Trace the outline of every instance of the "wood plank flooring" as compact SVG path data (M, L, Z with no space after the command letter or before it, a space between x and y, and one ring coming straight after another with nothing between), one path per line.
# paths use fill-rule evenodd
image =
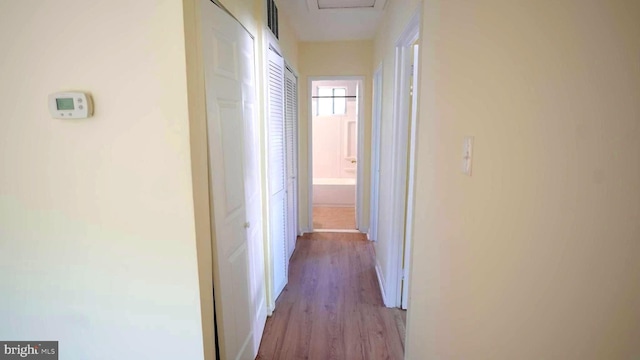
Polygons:
M346 360L369 359L403 359L406 312L398 309L387 309L383 305L375 272L373 245L362 234L350 233L312 233L298 238L296 249L291 260L288 284L276 302L275 312L267 321L257 359L317 359L321 360L334 359Z
M343 230L356 230L355 207L335 207L313 206L313 229L329 229L334 230L338 229Z

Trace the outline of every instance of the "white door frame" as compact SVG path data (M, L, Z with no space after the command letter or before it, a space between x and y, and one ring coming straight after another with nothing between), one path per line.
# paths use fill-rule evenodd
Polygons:
M371 170L370 215L368 238L373 241L378 241L379 194L380 172L381 128L383 76L383 62L374 70L373 81L373 93L372 116L371 154Z
M407 181L409 162L409 141L411 129L418 124L411 124L410 101L410 80L412 73L411 64L413 60L411 53L411 45L419 38L420 30L421 10L417 9L396 42L395 74L394 79L394 98L392 143L392 174L391 178L392 200L392 212L390 231L390 238L391 242L389 258L391 275L387 281L388 294L385 299L387 307L400 307L402 298L403 262L405 242L405 219L413 219L413 206L409 207L412 213L407 213ZM411 203L415 199L408 199Z
M364 119L363 121L364 110L365 76L315 76L307 78L307 82L308 92L307 96L308 104L308 133L307 135L308 149L308 218L310 231L314 231L313 224L313 143L312 138L313 116L312 107L313 81L358 81L358 111L357 128L358 132L357 141L357 160L356 175L357 179L356 186L356 229L366 232L367 229L361 229L362 224L364 224L363 201L363 191L362 180L364 175L363 170L364 134Z
M408 309L408 302L410 275L409 271L411 259L411 248L413 237L413 231L415 196L415 161L417 146L416 147L417 131L417 121L418 99L419 94L418 89L419 49L419 45L412 45L413 49L412 87L413 91L411 107L411 121L409 133L409 154L407 190L407 198L406 211L407 215L405 223L405 238L403 259L404 264L403 269L403 283L401 297L400 301L402 309Z

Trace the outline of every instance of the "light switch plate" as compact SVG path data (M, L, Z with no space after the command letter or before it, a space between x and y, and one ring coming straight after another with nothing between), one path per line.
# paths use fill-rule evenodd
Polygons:
M471 136L465 136L463 143L463 155L462 172L467 175L471 177L472 167L473 145L474 138Z

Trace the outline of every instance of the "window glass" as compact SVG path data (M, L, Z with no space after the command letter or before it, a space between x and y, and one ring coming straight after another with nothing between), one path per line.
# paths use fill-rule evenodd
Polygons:
M317 115L322 116L333 115L333 99L330 97L333 96L333 89L329 87L318 87L318 96L321 96L318 99L318 104L317 111L318 109Z
M339 115L343 115L346 114L346 89L344 88L334 88L333 90L335 98L334 99L333 110L333 114Z
M341 115L346 114L346 94L347 96L346 88L318 87L317 92L319 98L317 98L317 105L315 110L316 114L320 116Z

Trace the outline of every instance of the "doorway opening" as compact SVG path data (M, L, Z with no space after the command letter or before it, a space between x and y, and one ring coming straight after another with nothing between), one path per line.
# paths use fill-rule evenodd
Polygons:
M359 175L359 149L361 142L358 137L362 135L360 118L361 110L362 79L350 77L311 80L311 112L310 116L311 164L311 221L314 231L338 230L343 231L357 231L358 225L360 196L358 183Z

